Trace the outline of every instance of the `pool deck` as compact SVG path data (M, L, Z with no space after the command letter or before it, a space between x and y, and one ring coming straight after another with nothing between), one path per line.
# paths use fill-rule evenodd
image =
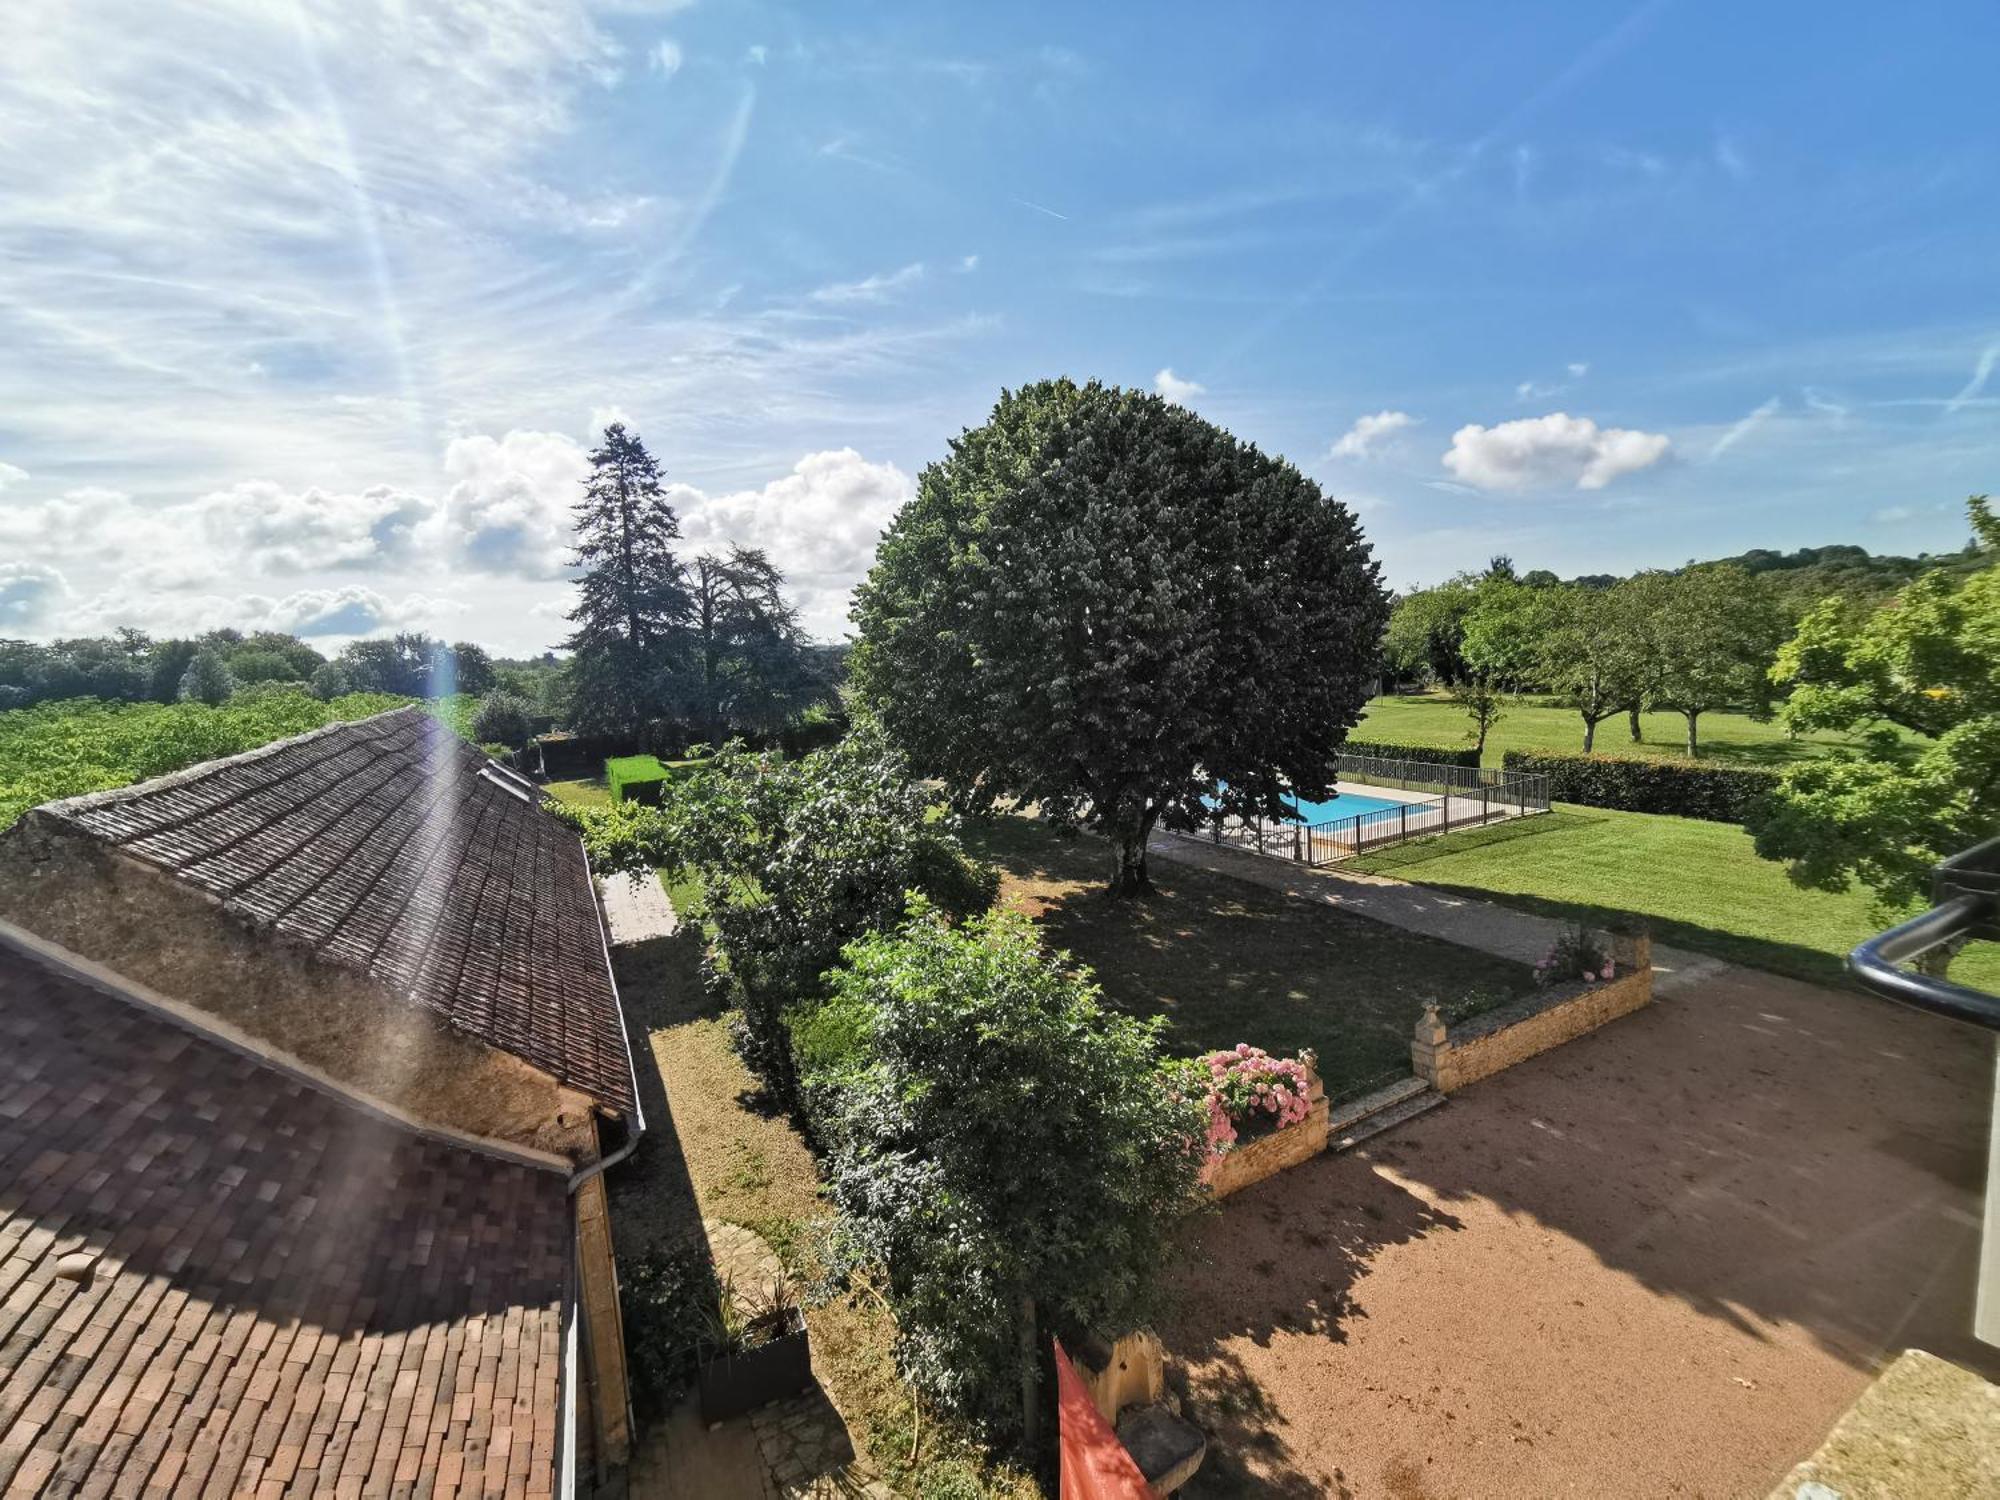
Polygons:
M1387 787L1343 779L1335 783L1337 793L1378 803L1424 805L1428 811L1443 803L1442 814L1425 827L1409 830L1410 837L1425 836L1532 815L1519 807L1491 803L1487 798L1454 791L1446 795ZM1335 800L1333 817L1306 824L1231 819L1222 826L1219 840L1214 833L1177 835L1201 842L1215 842L1274 858L1293 859L1299 828L1337 826L1344 820ZM1366 828L1356 847L1315 861L1324 864L1369 849L1400 842L1405 832L1397 821L1384 819L1380 835ZM1364 815L1377 809L1363 806L1350 816Z

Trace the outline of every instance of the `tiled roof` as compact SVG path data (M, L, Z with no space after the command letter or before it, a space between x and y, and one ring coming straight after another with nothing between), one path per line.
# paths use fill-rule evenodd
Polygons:
M327 729L126 788L55 803L41 809L220 898L229 910L308 946L323 958L366 973L459 1029L525 1060L607 1105L629 1112L634 1103L630 1065L587 862L575 833L541 808L539 793L413 706Z
M0 1488L7 1493L324 1494L549 1495L556 1486L569 1211L563 1176L419 1134L0 942ZM80 1280L61 1273L77 1252L90 1261Z

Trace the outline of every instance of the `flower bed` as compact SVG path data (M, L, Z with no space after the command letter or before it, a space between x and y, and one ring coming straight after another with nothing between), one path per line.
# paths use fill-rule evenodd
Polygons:
M1209 1054L1196 1063L1197 1074L1206 1074L1209 1152L1202 1179L1215 1199L1225 1197L1322 1152L1326 1147L1328 1111L1314 1056L1309 1051L1297 1059L1278 1058L1241 1043L1235 1050Z

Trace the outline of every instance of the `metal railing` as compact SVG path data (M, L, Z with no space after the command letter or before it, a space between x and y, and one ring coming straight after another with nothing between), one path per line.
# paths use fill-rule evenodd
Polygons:
M1931 974L1910 971L1901 966L1975 937L2000 938L2000 839L1994 837L1939 864L1933 873L1932 906L1921 914L1861 943L1848 955L1848 969L1862 986L1888 999L1992 1032L2000 1032L2000 997ZM1973 1327L1974 1337L2000 1347L2000 1134L1989 1145L1987 1186ZM1995 1118L2000 1120L2000 1076L1995 1076Z
M1543 775L1473 767L1344 755L1338 761L1337 778L1386 789L1435 791L1438 795L1312 824L1251 820L1211 825L1211 839L1318 867L1409 840L1549 810L1548 778Z

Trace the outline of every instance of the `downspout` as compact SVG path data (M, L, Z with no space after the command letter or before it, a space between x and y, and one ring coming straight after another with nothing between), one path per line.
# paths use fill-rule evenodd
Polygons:
M593 905L597 915L602 959L612 992L631 1085L633 1108L622 1145L569 1177L565 1188L571 1199L587 1183L630 1156L647 1130L629 1034L609 950L608 935L586 846L578 839L593 893ZM575 1500L576 1381L580 1376L577 1326L582 1320L581 1270L576 1261L577 1251L574 1211L570 1247L576 1295L576 1313L571 1317L564 1357L564 1428L568 1443L561 1476L561 1500ZM624 1394L628 1433L637 1432L628 1380ZM602 1452L598 1456L599 1479L604 1478Z

